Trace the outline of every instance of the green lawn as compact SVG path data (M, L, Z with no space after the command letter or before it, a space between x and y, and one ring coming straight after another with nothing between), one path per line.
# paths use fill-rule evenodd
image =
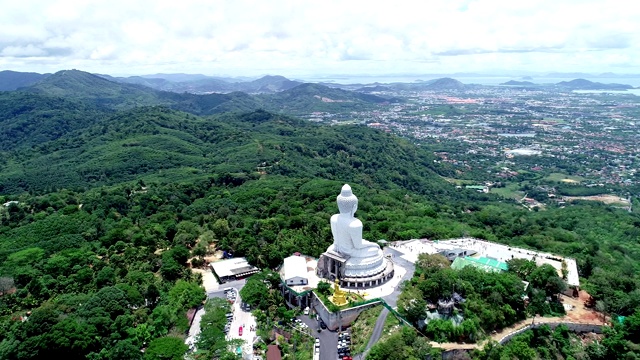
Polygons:
M402 327L401 322L394 314L390 312L385 320L381 336L379 341L383 341L393 334L399 331Z
M516 190L520 187L518 183L511 183L504 186L506 187L500 188L491 188L490 191L492 193L497 194L506 198L515 199L519 200L520 199L524 196L523 192Z
M464 185L469 185L476 184L479 182L472 180L468 180L451 178L447 177L441 177L445 180L450 183L461 186Z
M565 180L565 182L575 182L579 183L585 179L579 176L573 176L560 173L552 173L543 179L550 181L563 182L561 181ZM571 181L566 181L566 180L570 180Z
M355 354L361 353L365 350L374 328L376 322L383 308L381 305L368 309L361 313L351 327L352 352Z

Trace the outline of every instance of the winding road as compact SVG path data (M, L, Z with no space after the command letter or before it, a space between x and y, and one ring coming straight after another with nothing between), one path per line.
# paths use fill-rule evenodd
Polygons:
M385 322L388 315L390 311L384 306L377 320L370 338L366 348L364 352L353 357L356 360L360 360L365 359L369 351L378 341L381 337Z

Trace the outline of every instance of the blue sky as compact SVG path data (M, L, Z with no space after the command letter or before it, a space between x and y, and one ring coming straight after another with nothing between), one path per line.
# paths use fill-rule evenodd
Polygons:
M629 0L515 0L339 1L232 0L176 1L111 0L107 1L26 1L4 2L0 16L0 68L21 71L49 72L72 68L101 73L124 75L172 72L254 76L268 73L292 76L332 74L407 74L473 72L591 72L640 73L640 3Z

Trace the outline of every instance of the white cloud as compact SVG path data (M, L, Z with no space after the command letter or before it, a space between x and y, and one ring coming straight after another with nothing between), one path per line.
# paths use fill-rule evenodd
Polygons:
M53 1L32 1L4 4L0 17L0 68L45 72L68 68L70 64L85 70L112 74L169 72L174 71L212 74L255 75L268 72L288 75L332 73L402 73L474 71L501 69L537 71L615 71L622 67L640 72L635 60L640 54L640 5L624 0L530 0L525 2L508 0L361 1L339 1L305 2L285 0L255 1L242 0L170 1L89 1L57 0Z

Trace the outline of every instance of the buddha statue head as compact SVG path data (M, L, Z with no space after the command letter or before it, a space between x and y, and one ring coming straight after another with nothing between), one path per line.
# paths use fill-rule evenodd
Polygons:
M353 217L357 209L358 201L357 197L352 193L351 187L346 183L342 188L341 193L337 197L337 202L340 214L349 214Z

